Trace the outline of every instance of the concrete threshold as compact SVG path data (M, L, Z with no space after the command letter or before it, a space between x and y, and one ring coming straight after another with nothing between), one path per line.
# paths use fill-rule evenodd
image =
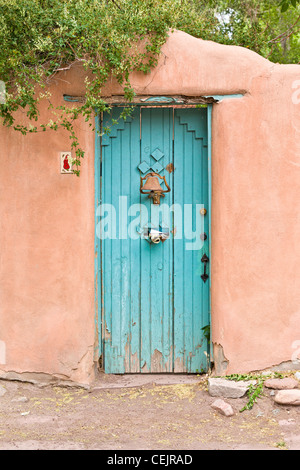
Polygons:
M204 375L171 374L129 374L119 375L100 373L99 374L92 388L94 390L109 389L142 387L144 386L151 385L162 386L183 384L192 385L199 383L203 379Z

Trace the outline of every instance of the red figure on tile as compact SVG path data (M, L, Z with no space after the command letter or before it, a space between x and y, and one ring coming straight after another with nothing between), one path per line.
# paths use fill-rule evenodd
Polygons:
M68 160L68 156L66 155L63 162L63 166L64 170L69 170L70 168L69 162Z

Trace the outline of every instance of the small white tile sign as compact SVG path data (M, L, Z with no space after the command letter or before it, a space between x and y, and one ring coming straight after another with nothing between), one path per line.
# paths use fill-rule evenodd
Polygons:
M61 169L61 173L64 174L72 174L73 172L73 167L72 169L73 161L71 153L72 152L61 152L60 155Z

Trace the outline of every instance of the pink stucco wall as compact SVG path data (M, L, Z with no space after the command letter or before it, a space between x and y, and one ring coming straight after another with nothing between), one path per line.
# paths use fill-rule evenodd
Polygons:
M245 97L238 99L227 99L213 106L212 129L212 249L211 258L212 292L212 332L218 373L231 373L265 369L295 359L300 342L300 172L300 66L274 64L246 49L199 40L181 32L173 32L164 46L158 66L150 75L133 74L132 82L138 95L180 95L195 96L242 93ZM92 381L95 339L94 272L94 136L85 122L79 122L78 127L81 144L87 150L80 177L60 174L59 152L69 150L69 139L63 132L49 132L23 137L10 130L0 129L1 166L0 179L0 309L0 376L38 372L85 383ZM83 91L84 73L80 67L76 67L51 86L57 104L62 103L62 94L80 95ZM123 92L112 79L104 90L107 96Z
M32 373L43 373L86 383L92 376L94 337L94 190L94 136L83 123L77 125L81 141L86 151L86 160L80 177L60 174L60 151L70 150L70 140L64 133L51 131L23 137L12 130L0 129L1 154L0 195L0 280L0 339L6 350L0 368L3 372ZM57 82L57 104L62 101L61 82Z

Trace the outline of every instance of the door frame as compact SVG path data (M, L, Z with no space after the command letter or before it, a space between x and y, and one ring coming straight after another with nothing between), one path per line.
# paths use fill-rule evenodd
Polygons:
M94 280L95 302L95 333L94 356L94 361L99 364L99 368L102 369L103 340L104 334L103 330L104 326L102 321L103 315L103 283L102 260L102 244L96 233L98 221L97 212L97 207L101 204L102 190L102 144L101 129L102 115L96 115L95 122L95 163L94 163L95 211L94 246ZM212 261L211 238L212 180L212 116L213 102L205 102L206 98L199 97L198 102L196 98L191 106L196 109L200 105L207 108L208 167L208 213L209 235L209 251L210 267ZM151 101L147 103L144 99L134 103L127 103L127 106L139 106L156 107L160 106L177 107L182 107L178 100L172 97L155 97L157 101ZM209 325L212 321L211 312L211 274L209 277L209 310L208 315L210 320ZM212 360L212 352L210 347L208 358L208 368L210 368ZM118 107L124 107L125 104L121 102L111 104L111 106ZM165 100L170 100L168 104ZM209 338L209 344L212 344Z

